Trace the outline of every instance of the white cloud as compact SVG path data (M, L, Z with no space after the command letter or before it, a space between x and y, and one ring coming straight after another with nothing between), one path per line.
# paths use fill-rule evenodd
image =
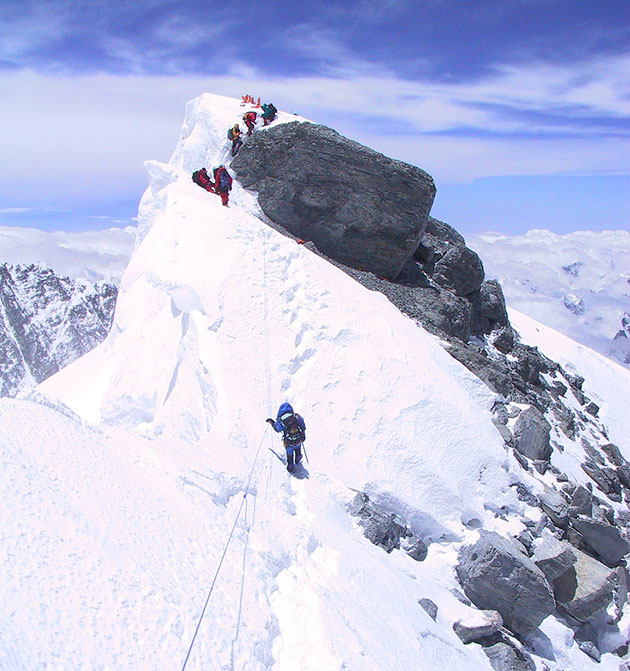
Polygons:
M221 77L164 77L100 75L55 78L26 71L0 72L0 147L0 179L4 185L2 206L33 205L32 171L46 175L35 191L43 193L40 204L50 204L52 195L95 199L124 192L127 198L139 197L146 183L142 161L150 158L167 161L177 141L186 101L207 91L238 97L247 92L274 101L278 107L324 123L357 140L427 169L440 181L470 180L486 175L629 174L630 148L627 129L612 133L600 119L616 120L629 111L630 91L622 76L625 65L630 72L630 56L595 60L578 70L560 67L523 66L498 68L494 76L475 83L457 84L402 80L386 73L340 77L267 78L254 66L234 62L229 74ZM558 125L552 128L505 110L521 112L563 113ZM17 195L13 202L5 202L9 190ZM66 206L59 198L54 205Z

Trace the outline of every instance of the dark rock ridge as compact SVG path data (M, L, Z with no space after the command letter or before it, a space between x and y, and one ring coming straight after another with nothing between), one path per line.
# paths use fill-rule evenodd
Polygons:
M21 389L41 382L102 342L110 331L118 289L113 285L105 283L94 284L86 280L76 281L56 275L53 270L33 265L15 267L4 263L0 268L0 396L13 396Z
M292 122L253 135L231 163L242 185L257 190L259 203L266 215L295 235L313 242L321 252L351 267L366 269L380 276L396 280L418 248L435 195L435 185L430 175L416 167L387 157L344 137L327 127L306 122ZM445 272L449 281L457 281Z

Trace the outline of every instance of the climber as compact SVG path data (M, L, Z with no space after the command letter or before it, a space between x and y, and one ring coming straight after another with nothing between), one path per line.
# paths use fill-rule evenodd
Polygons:
M252 132L257 121L257 113L254 111L249 111L243 116L243 120L248 128L247 135L251 136Z
M235 156L239 149L243 144L241 137L242 132L241 131L238 123L228 130L228 139L232 141L232 156Z
M280 405L277 415L277 419L267 418L266 420L274 429L277 433L283 433L283 440L286 451L287 459L287 468L289 472L294 473L296 465L300 463L302 459L302 449L305 438L305 432L306 428L304 420L299 414L295 413L291 405L285 402Z
M263 114L262 112L263 124L265 127L274 120L277 114L277 110L275 106L271 103L266 103L262 105Z
M210 192L213 193L215 185L214 185L209 176L205 167L192 173L192 179L196 184Z
M216 168L213 171L215 182L214 188L216 193L220 195L224 206L228 206L229 192L232 188L232 178L225 167L226 166L221 165Z

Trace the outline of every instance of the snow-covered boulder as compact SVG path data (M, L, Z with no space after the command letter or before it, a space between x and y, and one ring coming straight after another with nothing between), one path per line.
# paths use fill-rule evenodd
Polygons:
M503 620L501 616L497 611L491 610L482 610L480 611L475 611L467 617L457 621L453 624L453 629L457 635L465 644L485 638L501 630L503 624Z

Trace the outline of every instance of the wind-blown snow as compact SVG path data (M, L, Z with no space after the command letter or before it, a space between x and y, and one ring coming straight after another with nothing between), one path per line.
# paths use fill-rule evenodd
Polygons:
M25 265L34 264L53 269L57 274L75 279L87 279L93 282L102 281L118 284L128 262L136 237L136 228L132 227L75 233L59 232L50 233L29 228L0 226L0 263L18 264Z
M481 256L487 276L499 279L509 306L623 364L630 365L630 232L621 230L601 232L581 231L563 235L536 229L523 235L485 234L470 238L468 242ZM614 337L624 330L624 314L627 318L627 334Z
M0 596L6 607L0 616L0 669L180 669L237 512L244 505L191 654L188 669L381 671L385 669L492 669L479 645L464 646L451 629L454 621L472 612L452 595L456 549L480 527L518 531L518 521L503 519L505 511L526 512L509 487L513 465L491 420L492 392L444 351L437 340L400 313L381 295L367 290L333 266L260 222L255 197L236 184L228 207L190 181L191 170L227 161L225 130L243 115L238 101L205 95L189 104L180 142L169 165L148 163L152 183L141 203L138 245L123 276L111 335L103 344L42 384L31 399L0 400L0 442L3 478ZM398 550L389 555L366 540L346 509L355 489L366 490L372 499L403 519L429 544L428 558L420 564ZM306 417L309 479L292 479L269 448L283 452L277 437L264 421L285 400ZM596 667L570 640L551 669ZM432 598L440 609L435 623L417 603L420 597ZM608 654L597 668L618 670ZM278 123L295 118L281 113Z

